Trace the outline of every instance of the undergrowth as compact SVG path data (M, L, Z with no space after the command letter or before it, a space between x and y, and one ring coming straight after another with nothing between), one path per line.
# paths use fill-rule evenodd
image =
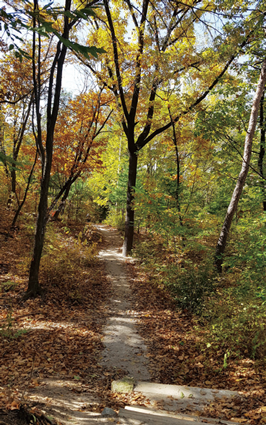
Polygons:
M148 239L136 247L135 255L141 259L142 266L149 274L153 283L168 292L179 308L190 313L194 318L195 328L201 335L201 345L203 352L207 346L209 351L213 348L217 351L218 346L225 355L225 368L230 356L236 358L248 357L266 364L266 341L265 337L266 325L266 288L264 280L266 273L266 255L264 247L266 239L265 222L257 219L249 233L243 233L242 227L237 227L232 235L228 249L229 254L225 260L223 274L218 276L213 266L213 256L214 248L198 241L186 241L186 247L180 243L178 249L167 246L161 238L155 237ZM243 227L247 228L244 222Z
M70 301L81 303L86 295L86 281L91 273L90 269L95 262L97 251L95 243L87 241L82 232L80 232L77 238L71 237L66 238L66 235L62 235L58 229L53 225L47 231L46 238L46 242L42 258L40 272L45 286L60 287L60 290L65 293Z

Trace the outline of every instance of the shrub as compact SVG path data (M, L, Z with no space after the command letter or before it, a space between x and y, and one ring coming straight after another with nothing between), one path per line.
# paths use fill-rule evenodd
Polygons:
M179 307L183 309L186 309L193 313L200 314L205 306L206 297L213 291L214 287L213 283L214 273L212 263L205 263L198 265L187 260L182 268L175 265L168 267L167 276L165 280L165 284L169 289Z
M121 215L121 213L113 211L111 211L108 215L106 219L104 220L104 224L110 225L118 229L118 231L123 232L125 228L125 219L124 215Z
M208 344L217 343L223 347L223 349L240 356L248 356L254 359L260 359L266 356L266 342L265 338L266 324L266 309L262 302L256 297L255 293L251 290L244 295L239 293L238 288L226 288L219 291L216 298L212 298L206 303L204 315L206 319L205 325L208 330L207 338L203 342Z
M46 242L41 264L41 275L46 285L59 286L61 291L71 300L74 301L81 302L86 290L84 284L84 274L81 278L80 274L86 269L92 266L95 260L97 254L96 245L95 243L88 244L87 240L82 241L82 234L81 231L77 239L70 237L67 239L63 238L60 233L56 233L50 226L46 237L49 242Z

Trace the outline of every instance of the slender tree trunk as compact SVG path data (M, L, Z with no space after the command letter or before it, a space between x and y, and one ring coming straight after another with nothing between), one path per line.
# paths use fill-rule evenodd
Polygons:
M13 168L11 170L11 189L8 200L7 204L7 208L9 209L12 208L14 201L15 197L17 199L17 203L19 207L19 199L16 190L16 185L17 187L16 180L16 170ZM15 166L13 163L12 167L16 167Z
M81 172L79 170L76 174L72 174L67 180L64 184L63 186L54 198L51 203L48 209L48 213L50 214L57 204L60 198L63 197L62 200L66 201L67 198L70 191L71 187L76 180L80 177ZM60 207L59 205L58 210Z
M176 184L175 197L177 205L177 209L179 214L179 221L181 226L183 226L183 222L181 213L180 200L180 164L179 153L177 143L177 139L176 135L175 124L172 117L170 109L170 106L168 106L169 114L172 125L173 133L173 141L175 149L176 165L176 169L177 175Z
M262 178L261 181L262 197L262 201L263 211L266 211L266 199L265 186L264 169L263 164L265 153L265 135L266 131L265 127L264 108L264 98L265 90L261 98L260 107L260 149L258 163L259 171Z
M72 183L66 188L66 189L58 207L55 213L52 218L53 222L54 221L58 220L59 215L64 211L66 203L66 201L68 197Z
M41 256L44 242L45 230L48 218L47 214L48 198L48 193L50 177L50 171L52 167L48 166L45 171L42 181L40 199L38 207L38 213L36 227L34 249L33 253L33 257L31 261L28 288L26 295L26 297L31 296L35 297L37 294L41 294L41 288L39 284L38 278Z
M126 256L130 254L133 246L134 226L134 209L133 205L134 193L134 189L136 184L137 170L137 159L138 159L136 151L129 151L129 168L128 177L127 200L126 218L125 227L125 237L123 247L123 255Z
M43 175L41 183L40 199L39 202L34 245L33 256L31 261L29 277L28 288L24 298L27 298L31 296L35 297L37 295L42 293L38 278L41 256L44 243L45 230L49 215L48 212L48 198L49 186L52 162L53 139L54 125L52 127L47 135L46 142L46 157Z
M12 164L11 175L11 190L8 201L7 206L8 208L12 207L13 202L16 197L18 209L20 205L19 197L17 193L17 181L16 168L16 163L18 159L20 148L22 144L31 109L33 100L33 96L31 95L29 102L26 108L22 113L22 119L19 130L17 135L18 136L14 135L13 140L13 156L14 164Z
M45 148L41 139L40 101L40 93L38 93L40 88L40 57L41 45L39 40L38 50L38 67L37 80L35 76L35 66L33 69L35 92L36 113L38 126L37 143L39 149L41 153L42 163L42 174L41 189L35 235L33 255L31 262L28 285L27 291L22 299L26 300L30 297L34 297L42 292L38 279L41 256L44 242L45 230L49 215L48 210L48 195L53 153L53 148L54 134L59 108L59 104L62 82L62 74L67 48L59 41L57 45L57 51L50 71L49 86L47 98L47 131ZM64 29L63 38L69 39L69 19L65 15L64 22ZM70 11L71 0L65 0L65 11ZM37 0L34 0L35 7L35 11L38 11L38 5ZM53 91L55 72L56 74L56 81L54 90ZM33 60L33 65L36 63Z
M14 229L17 219L21 210L22 209L27 197L27 195L30 185L33 173L36 163L38 155L38 152L36 151L34 162L31 169L30 176L29 174L27 185L25 190L23 199L21 203L20 203L16 212L14 216L10 230L11 231Z
M224 255L226 244L232 221L244 186L248 171L251 156L252 144L258 116L261 98L263 93L266 81L266 58L263 63L257 89L253 101L246 138L245 139L244 151L242 165L237 181L225 218L218 241L216 248L215 259L215 264L218 271L220 274L222 271L223 257Z
M0 122L0 154L2 154L2 162L4 166L6 177L9 177L9 173L7 163L5 159L6 155L4 144L4 124L2 121L2 117L0 117L1 121ZM1 111L1 104L0 106L0 113Z

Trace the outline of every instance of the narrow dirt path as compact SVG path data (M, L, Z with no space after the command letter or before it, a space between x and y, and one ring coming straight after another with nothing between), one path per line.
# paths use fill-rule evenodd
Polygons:
M147 349L143 340L137 332L137 313L133 311L131 303L132 295L127 274L126 260L122 255L122 251L121 247L122 243L121 238L117 230L102 225L96 226L102 235L105 248L99 252L99 257L104 260L108 278L112 283L112 295L107 308L109 316L104 331L104 336L103 343L105 347L101 361L102 366L113 367L124 372L126 376L130 376L137 380L150 380L150 376L148 368L148 361L146 355Z

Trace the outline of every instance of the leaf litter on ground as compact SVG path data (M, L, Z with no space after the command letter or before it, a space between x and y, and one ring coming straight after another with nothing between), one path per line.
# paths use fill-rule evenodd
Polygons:
M105 302L110 295L110 284L106 278L103 264L93 254L90 262L84 261L85 238L84 225L75 223L69 224L67 230L59 226L55 231L60 244L65 250L74 248L75 257L78 245L80 256L77 264L68 267L69 275L62 274L62 267L57 274L56 262L49 262L49 253L46 253L45 265L41 273L41 282L46 292L44 297L21 303L21 296L26 291L32 233L22 226L20 230L7 239L8 220L2 220L0 234L1 241L0 254L1 311L0 360L1 385L0 390L0 418L13 425L29 423L33 416L43 425L51 424L50 407L55 401L59 391L68 391L68 398L73 400L73 396L88 395L88 402L79 404L79 410L101 412L105 405L116 410L128 404L150 407L150 401L140 394L113 394L110 390L112 380L124 377L124 371L103 369L98 362L102 348L102 327L106 318ZM128 266L132 277L132 288L135 295L134 309L141 322L140 331L148 347L150 370L153 382L194 386L206 388L235 390L241 392L241 396L231 400L217 400L209 405L203 415L242 423L259 424L266 423L266 406L265 391L266 375L263 368L259 368L253 360L230 358L227 367L223 369L224 355L222 350L202 349L200 333L195 331L193 317L187 312L178 311L170 296L162 287L158 287L147 273L139 265L129 262ZM102 249L101 236L90 227L86 231L89 240L88 245L98 242ZM55 243L59 259L62 251ZM182 413L192 413L188 410Z
M158 285L153 277L153 271L144 269L138 261L127 265L131 268L131 286L135 297L134 308L140 320L140 333L147 345L152 381L160 383L215 389L225 389L239 392L240 396L229 399L217 399L208 406L203 412L197 413L203 416L234 421L239 423L260 424L266 423L266 376L265 369L249 358L229 358L228 363L224 368L224 353L221 348L205 347L201 344L201 339L205 330L199 331L199 327L195 328L195 318L187 311L178 310L173 300L162 285ZM185 408L181 413L195 414L193 409Z
M101 394L106 384L102 368L98 362L102 346L102 336L101 331L105 318L105 301L109 288L109 283L106 278L103 264L97 258L97 249L90 250L90 259L86 258L86 252L99 238L98 234L89 229L90 240L84 244L79 238L79 233L85 227L76 225L67 234L53 223L53 231L56 235L51 245L52 253L44 252L44 266L41 270L40 281L45 293L43 298L30 299L22 304L21 299L27 288L27 274L30 255L26 248L31 247L32 235L23 227L10 238L6 239L7 225L5 232L1 233L0 262L4 265L0 269L1 300L0 321L0 372L1 376L0 405L4 412L3 417L11 410L12 418L11 423L15 424L13 411L21 409L25 412L28 405L29 412L32 405L45 407L53 398L57 388L53 388L52 382L60 383L61 392L67 389L69 401L76 394L88 394L87 399L92 401L85 406L81 404L81 408L90 410L101 411L102 406L101 399L97 394ZM60 265L60 249L62 245L65 252L71 248L72 257L64 258L70 264L64 264L65 271ZM8 280L16 283L6 290Z

